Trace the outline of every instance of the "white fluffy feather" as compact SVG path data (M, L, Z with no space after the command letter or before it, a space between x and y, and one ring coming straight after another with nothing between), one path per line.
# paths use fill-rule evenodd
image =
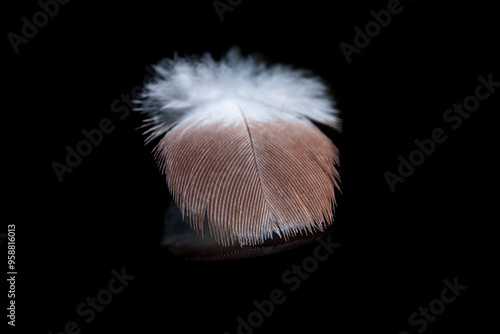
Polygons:
M283 65L268 65L254 57L243 57L233 48L221 61L215 61L208 53L199 58L183 58L165 59L155 66L157 74L144 88L140 110L148 114L149 136L147 141L162 137L155 149L155 156L183 217L189 217L189 224L198 232L203 232L206 220L210 234L219 245L261 245L277 236L284 244L290 238L321 233L332 224L335 204L335 190L338 186L338 152L335 146L311 121L315 121L339 128L337 113L322 81L308 72Z
M151 127L148 131L151 140L167 132L174 125L189 117L200 117L208 121L223 120L229 121L236 117L242 117L239 108L245 110L245 116L252 119L263 120L271 117L298 118L305 118L340 129L340 121L326 87L319 78L312 75L307 71L293 68L285 65L268 65L252 56L244 57L233 47L221 61L215 61L210 54L204 54L201 58L178 57L162 60L159 64L154 66L157 74L146 86L141 96L141 110L149 116L147 122Z

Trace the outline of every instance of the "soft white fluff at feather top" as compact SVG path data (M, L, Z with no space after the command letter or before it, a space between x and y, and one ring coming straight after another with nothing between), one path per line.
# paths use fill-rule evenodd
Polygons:
M208 119L231 119L242 116L239 110L244 109L245 117L257 120L264 120L269 117L284 117L305 118L340 129L340 121L326 87L319 78L312 75L307 71L293 68L285 65L268 65L252 56L244 57L233 47L221 61L215 61L208 53L199 58L189 57L178 57L163 60L153 67L158 74L146 85L141 97L142 107L136 109L148 113L153 138L167 132L170 127L184 118L196 115Z

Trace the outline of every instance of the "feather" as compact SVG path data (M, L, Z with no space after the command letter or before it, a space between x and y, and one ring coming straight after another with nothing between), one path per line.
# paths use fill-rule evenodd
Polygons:
M224 59L217 62L208 53L201 57L165 59L155 66L156 76L144 86L138 109L149 115L145 123L149 126L147 142L160 138L154 152L160 169L165 175L170 190L185 219L197 231L204 233L204 220L208 222L208 232L221 245L259 245L275 236L287 240L301 234L309 235L322 232L332 224L335 204L335 190L338 186L338 152L334 144L311 121L322 123L340 130L340 121L324 84L308 72L281 65L269 66L253 57L242 57L236 49L231 49Z

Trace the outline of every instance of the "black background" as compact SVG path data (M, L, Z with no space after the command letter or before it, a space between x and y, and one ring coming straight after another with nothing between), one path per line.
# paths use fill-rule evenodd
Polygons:
M8 194L7 210L15 212L4 223L17 223L17 331L30 328L40 333L60 333L68 321L76 321L82 333L163 332L236 333L237 316L245 317L255 309L251 301L267 299L274 288L284 290L287 299L254 333L297 332L305 330L310 333L415 332L408 322L408 316L440 295L446 278L469 287L426 328L425 333L452 333L465 329L484 332L498 314L487 302L494 302L493 258L496 193L494 183L498 135L491 118L498 112L499 88L455 131L443 121L444 111L474 93L480 75L500 81L497 19L493 5L467 2L402 1L403 10L348 63L338 45L343 41L353 45L354 29L374 20L369 11L386 9L388 1L282 2L245 0L220 20L210 0L197 2L185 1L96 2L70 1L15 55L8 39L4 38L6 61L4 125ZM271 60L313 70L331 84L345 125L342 135L330 134L341 151L342 190L332 238L342 246L293 292L281 279L283 273L313 253L316 243L274 256L229 262L187 262L173 258L160 245L163 214L170 198L167 187L140 130L142 115L134 113L122 120L111 110L111 103L141 84L148 66L174 54L187 55L209 51L217 58L235 44L245 53L259 52ZM413 140L428 138L437 126L446 130L447 140L392 193L383 175L387 171L397 172L399 154L407 157L416 147ZM116 128L60 183L50 164L64 161L66 144L74 148L83 138L81 130L96 128L103 118L110 118ZM123 268L136 278L87 324L75 311L78 305L108 286L113 270ZM4 11L4 37L9 32L20 33L23 15L29 18L40 9L36 1L25 1Z

